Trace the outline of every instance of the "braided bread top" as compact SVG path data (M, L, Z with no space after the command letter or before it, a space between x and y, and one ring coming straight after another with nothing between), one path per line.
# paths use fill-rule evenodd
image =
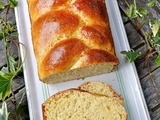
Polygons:
M105 0L28 0L29 10L31 21L31 28L33 45L38 65L40 80L51 74L77 68L100 63L113 62L116 66L119 62L115 55L114 50L114 46L110 28L109 23L108 16L105 4Z

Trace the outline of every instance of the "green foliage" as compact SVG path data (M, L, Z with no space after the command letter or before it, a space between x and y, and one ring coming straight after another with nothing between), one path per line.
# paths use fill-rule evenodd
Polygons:
M133 19L139 17L137 16L143 17L143 16L148 14L148 11L146 9L142 8L137 9L135 4L131 4L129 7L129 11L126 11L127 15L131 18Z
M17 64L18 64L18 60L17 62L12 56L9 56L9 63L10 69L10 73L16 74L18 69Z
M157 0L151 0L147 5L148 7L152 7L156 5L157 4L159 4Z
M122 53L125 57L126 55L126 57L130 63L137 59L140 55L140 53L138 52L136 52L132 50L130 51L121 51L121 55Z
M6 54L7 66L2 68L0 71L0 93L2 96L2 100L4 101L6 97L10 95L11 91L11 87L12 79L20 72L21 68L21 66L19 66L20 59L16 61L14 57L12 56L11 51L9 51L8 47L10 46L12 39L15 35L13 34L16 30L14 25L13 24L3 20L4 19L0 19L0 40L2 40L4 44Z
M6 76L0 75L0 94L2 94L2 100L4 101L6 97L10 95L11 87L11 80L10 80L6 78L4 77ZM8 76L7 75L7 77L8 77Z
M147 7L152 7L156 5L158 5L160 6L159 2L156 0L152 0L143 8L137 8L136 4L136 0L134 0L134 3L129 5L129 3L128 5L129 7L127 12L126 10L126 15L127 13L128 17L135 21L135 27L139 30L143 31L144 32L140 32L143 33L145 37L144 38L147 44L148 48L147 53L144 57L144 59L148 59L149 58L155 53L159 54L155 62L159 67L160 65L160 33L160 20L153 20L149 18L148 14ZM120 52L124 55L125 55L129 62L131 62L135 60L139 57L140 57L140 54L134 51L124 51ZM149 33L145 33L142 29L141 29L144 24L148 24L151 30L151 32Z
M7 26L8 33L12 33L14 31L14 27L10 25L12 24L8 23L7 22L6 28Z
M0 120L8 120L9 113L8 112L6 102L3 102L2 107L2 109L0 109Z
M9 4L11 8L13 8L17 6L18 5L18 1L16 0L9 0Z
M12 119L17 120L21 119L20 114L20 113L24 111L24 107L22 103L22 99L24 98L24 94L22 97L20 102L17 107L17 102L15 97L14 92L12 88L12 82L15 77L22 71L22 66L25 60L21 62L20 52L19 47L19 45L21 45L25 47L23 44L18 42L18 41L12 39L14 39L18 36L17 34L15 35L16 28L15 23L11 23L7 21L7 16L9 9L11 9L17 6L18 4L17 0L8 0L8 5L4 6L0 1L0 12L5 11L4 19L0 17L0 39L3 43L4 45L4 49L6 57L6 66L1 68L0 71L0 94L2 99L3 105L1 110L0 108L0 120L8 120L8 117L9 115L7 111L7 107L5 101L5 99L11 95L11 92L14 100L14 102L13 103L15 107L15 116L17 117ZM11 43L14 43L17 48L18 56L16 59L13 56L13 51L10 51L9 46L10 48Z
M149 23L149 25L152 31L153 35L154 38L157 34L160 28L160 21L158 20L150 20Z
M131 18L136 18L137 17L136 8L134 4L131 4L129 9L130 9L128 13L127 11L128 16Z
M0 40L4 39L3 38L3 33L0 33Z
M0 71L0 92L2 95L2 100L4 101L6 97L10 95L11 91L11 86L12 80L16 75L17 77L17 74L21 71L21 67L23 66L18 66L18 61L17 61L11 56L9 56L9 67L3 67Z
M152 46L152 47L157 46L157 47L160 46L160 30L159 30L156 35L155 37L151 34L148 33L147 35L149 39ZM160 51L159 48L157 52L159 52Z
M160 55L157 55L159 56L155 59L157 60L155 61L158 66L160 66Z
M22 103L22 102L24 98L25 92L22 96L20 101L16 109L16 112L19 119L21 119L21 118L20 114L25 111L26 108L27 110L27 106Z
M11 88L12 80L17 74L20 70L21 69L17 67L17 63L19 62L15 61L15 59L11 56L9 56L9 66L10 66L8 70L8 67L3 67L0 71L0 94L2 94L2 100L4 101L7 96L8 98L11 92Z
M4 9L5 7L3 3L1 1L0 3L0 9Z
M143 8L139 8L137 11L137 14L141 17L148 14L148 11L147 10Z

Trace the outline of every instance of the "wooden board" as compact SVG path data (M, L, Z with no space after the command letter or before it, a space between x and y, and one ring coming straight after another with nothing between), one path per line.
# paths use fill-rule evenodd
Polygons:
M160 96L157 94L152 82L152 81L148 72L148 69L146 65L145 67L145 62L143 61L141 62L137 62L135 63L142 87L143 91L148 107L150 114L152 120L159 120L160 118ZM132 25L133 20L129 20L126 24L125 22L127 21L124 21L126 31L131 48L142 53L144 53L146 50L147 49L144 41L142 37L135 29ZM160 91L160 69L155 63L156 55L153 56L153 57L149 59L149 63L150 69L154 78L156 84L159 91ZM148 9L150 18L156 19L160 18L160 7L154 7ZM119 5L122 11L123 11L127 10L127 6L128 5L124 4L124 1L118 0ZM144 7L147 3L147 1L143 0L136 0L137 2L137 6L140 7ZM145 25L145 27L143 27L144 31L149 31L149 26ZM130 3L133 3L133 0L126 0Z
M138 63L135 63L143 90L144 95L147 103L150 114L152 120L159 120L160 118L160 97L156 92L153 86L153 84L148 73L147 67L144 66L144 62L139 62L141 63L136 62ZM145 49L146 49L144 41L141 35L136 31L131 22L124 13L123 10L124 12L127 8L126 4L124 4L124 0L118 0L119 5L121 9L121 12L126 31L131 48L137 51L144 53ZM16 98L20 100L20 99L22 95L25 91L25 86L23 76L23 74L20 75L20 76L16 78L13 82L13 88L16 95ZM155 61L156 56L152 56L154 57L151 60L150 58L150 63L152 74L153 75L157 86L160 92L160 68L158 67L157 66L154 61ZM155 18L160 18L160 7L156 7L152 8L148 8L150 17ZM2 45L3 47L2 41L0 41L0 68L6 64L3 48ZM12 102L12 96L7 100L9 112L11 113L11 117L12 116L15 116L12 114L14 110ZM147 2L146 0L136 0L137 2L137 6L139 6L143 7ZM15 21L14 12L15 11L10 11L8 17L10 20L11 21ZM21 116L23 116L23 120L27 120L29 119L29 115L27 110L25 110L24 114ZM25 95L24 100L24 105L27 105L27 99ZM0 0L0 1L5 3L6 4L7 4L7 0ZM12 51L16 51L15 48L16 47L11 47ZM126 0L130 2L128 3L133 3L133 0ZM147 25L143 28L146 30L146 28L148 29ZM14 56L17 57L17 53L14 53ZM2 18L2 16L4 15L0 14ZM160 3L160 0L158 0L159 1Z

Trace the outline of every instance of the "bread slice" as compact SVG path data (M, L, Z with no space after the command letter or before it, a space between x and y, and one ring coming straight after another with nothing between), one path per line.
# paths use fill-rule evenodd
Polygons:
M95 94L105 95L106 96L111 97L118 101L120 104L124 105L124 99L118 94L113 90L111 86L103 82L97 81L93 81L95 82L86 82L79 86L78 89L87 91L88 92Z
M114 99L112 99L112 98L100 95L92 94L88 92L76 89L69 89L64 91L63 91L56 94L52 96L48 99L42 104L43 114L43 119L46 120L127 120L127 114L124 107Z

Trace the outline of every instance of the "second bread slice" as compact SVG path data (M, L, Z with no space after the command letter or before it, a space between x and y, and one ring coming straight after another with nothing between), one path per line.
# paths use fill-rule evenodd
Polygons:
M113 98L118 101L121 105L124 105L124 99L113 90L111 86L105 83L97 81L93 81L95 82L86 82L79 86L78 89L82 90L95 94L103 95Z
M92 94L88 92L76 89L69 89L60 92L52 96L44 102L42 106L43 110L43 116L44 120L127 120L127 114L124 107L114 99L103 95Z

